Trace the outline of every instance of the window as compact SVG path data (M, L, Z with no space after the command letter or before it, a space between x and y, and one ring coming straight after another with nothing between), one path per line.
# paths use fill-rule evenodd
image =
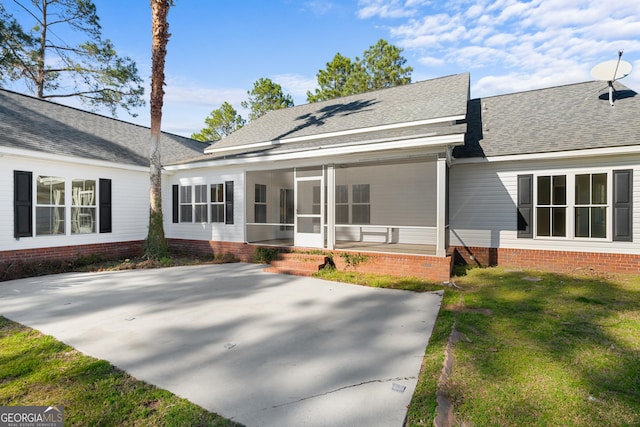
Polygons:
M584 173L560 175L518 175L517 211L518 215L518 238L549 237L609 239L616 241L632 241L632 229L633 171L629 169L608 171L595 173ZM536 182L535 193L533 187L534 177ZM536 227L530 227L533 222Z
M200 184L192 186L181 186L176 184L172 186L172 223L208 222L209 211L210 213L212 222L216 223L221 222L228 224L234 224L233 212L234 208L233 199L233 181L225 181L225 184Z
M335 195L336 206L335 213L336 219L335 217L336 224L349 224L349 210L348 189L348 185L337 185Z
M254 212L254 222L259 223L267 223L267 189L266 185L262 184L255 184Z
M38 176L36 186L36 235L56 235L65 234L65 182L64 178L48 176Z
M71 188L72 192L71 223L71 234L87 234L96 232L96 180L73 179Z
M292 189L280 189L280 224L294 224L294 193ZM283 225L279 228L282 230L287 230L292 228L289 226Z
M225 221L224 214L225 210L224 189L224 184L211 184L210 188L211 206L211 222L216 223Z
M352 224L370 224L370 188L369 184L358 184L352 186Z
M111 179L69 179L65 177L60 177L44 175L36 176L34 185L34 173L26 171L14 171L14 234L15 238L26 237L33 237L34 227L36 236L62 235L69 234L108 233L112 232L112 210ZM69 211L71 216L66 216ZM70 202L70 210L67 209ZM35 189L35 198L33 193ZM33 216L35 212L35 221Z
M598 174L586 174L576 175L575 180L575 237L606 238L607 224L606 226L607 202L607 173L600 173Z
M192 194L192 186L180 186L180 222L193 222Z
M207 204L207 185L195 185L194 188L195 195L194 196L194 204L195 222L201 223L208 221L207 213L208 209Z
M555 176L538 176L537 181L536 236L547 236L562 237L566 236L566 176L561 175Z

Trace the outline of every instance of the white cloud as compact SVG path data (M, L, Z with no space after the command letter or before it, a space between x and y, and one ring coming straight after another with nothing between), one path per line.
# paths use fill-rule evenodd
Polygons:
M426 66L431 67L441 66L445 64L445 60L442 58L432 57L426 56L418 59L418 60L421 64Z
M590 80L589 71L598 62L616 58L619 49L624 49L626 60L636 63L640 60L640 2L620 1L616 3L599 0L452 0L446 3L432 2L427 7L407 8L407 4L397 1L369 0L358 3L362 8L373 7L378 11L369 15L383 21L391 10L411 11L402 19L389 20L393 25L387 27L393 43L405 48L405 56L414 58L420 66L429 67L429 75L440 69L442 76L454 72L472 71L472 81L477 80L472 86L472 91L483 95L535 88ZM640 67L625 80L633 88L640 80ZM421 72L420 67L414 67L416 75Z
M246 89L232 88L212 88L200 83L183 83L169 79L165 88L165 93L164 102L167 104L173 103L178 104L186 104L211 107L216 108L225 101L233 105L238 104L247 98Z
M386 18L399 18L413 16L416 12L416 7L417 7L425 3L425 1L419 0L407 0L406 2L401 0L359 0L357 16L361 19L366 19L375 17Z
M294 99L295 104L299 105L306 102L306 91L312 91L317 85L316 77L312 78L296 74L279 74L271 77L272 81L282 86L283 92L291 94Z

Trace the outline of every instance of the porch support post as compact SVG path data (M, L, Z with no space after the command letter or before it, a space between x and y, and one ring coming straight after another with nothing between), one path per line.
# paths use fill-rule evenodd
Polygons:
M446 257L446 204L447 172L447 161L445 153L443 153L437 156L436 183L437 188L436 195L436 256L441 257Z
M327 249L331 250L335 249L335 164L329 164L326 168L327 194L327 213L326 211L327 219L327 244L326 242Z

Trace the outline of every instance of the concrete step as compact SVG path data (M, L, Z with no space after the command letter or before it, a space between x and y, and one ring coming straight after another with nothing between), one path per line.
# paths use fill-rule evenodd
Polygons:
M326 262L326 256L322 254L288 253L283 253L278 256L279 259L272 261L269 266L263 271L275 273L308 276L309 276L318 271Z

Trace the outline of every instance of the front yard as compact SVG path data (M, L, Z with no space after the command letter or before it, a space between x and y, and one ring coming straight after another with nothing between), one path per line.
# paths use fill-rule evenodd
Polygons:
M564 275L488 268L463 271L453 279L455 285L447 287L439 317L426 352L420 378L409 409L407 426L431 426L438 412L455 425L476 426L566 425L577 426L613 426L640 425L640 276L604 276L586 272L581 275ZM106 362L87 357L51 338L0 317L0 405L66 405L67 425L235 425L165 391L135 380ZM319 273L320 277L372 286L390 287L420 292L439 289L443 286L415 280L335 272ZM451 412L437 408L436 395L450 404ZM448 375L443 375L443 362L448 348L450 360Z

